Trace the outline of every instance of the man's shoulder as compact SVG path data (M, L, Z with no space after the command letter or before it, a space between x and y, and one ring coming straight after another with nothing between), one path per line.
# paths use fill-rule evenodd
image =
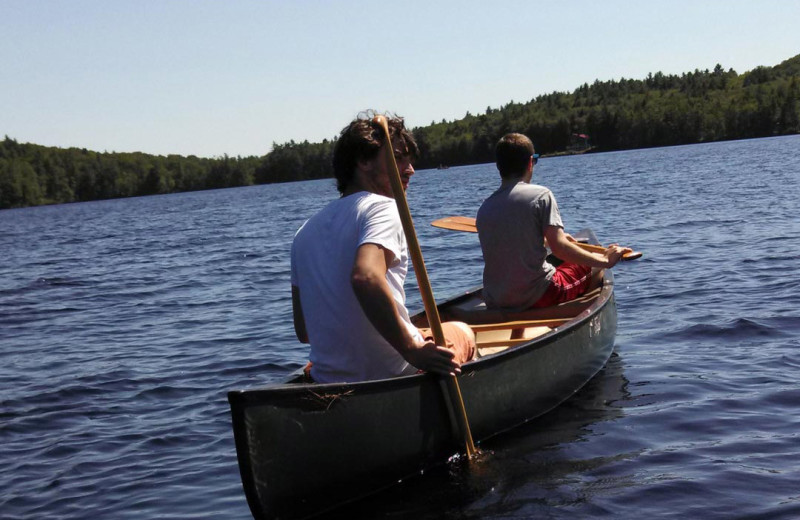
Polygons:
M545 196L552 196L552 191L545 186L540 185L536 184L526 183L519 183L512 189L512 193L519 194L524 194L530 196L542 197Z
M501 210L511 204L529 203L541 199L555 199L550 188L540 185L521 182L510 188L500 188L489 196L480 206L478 213L480 215L482 209L485 212L494 210L496 208Z
M361 196L358 200L358 204L381 206L395 206L395 202L392 198L382 195L370 192L362 192Z
M359 219L363 219L367 222L380 221L378 222L393 221L401 222L398 209L394 199L381 195L373 193L366 193L358 201L356 205L354 206Z
M394 206L394 199L373 193L364 191L356 193L336 199L330 202L308 220L329 220L333 214L344 213L355 211L358 212L373 208L379 209Z

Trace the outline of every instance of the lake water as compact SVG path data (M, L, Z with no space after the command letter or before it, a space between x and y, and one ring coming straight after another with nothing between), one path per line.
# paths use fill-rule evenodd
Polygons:
M544 417L483 444L493 455L476 467L451 463L339 512L348 518L483 519L562 518L800 518L800 136L778 138L542 159L533 179L554 189L568 232L591 226L603 242L617 241L644 252L644 258L615 267L619 325L615 353L604 370L571 400ZM289 245L299 224L336 195L332 180L0 211L0 519L245 519L251 517L240 483L226 395L227 390L276 382L305 363L307 350L293 338L289 292ZM493 164L417 172L408 197L437 299L480 283L482 265L477 235L433 229L428 222L447 215L472 215L499 182ZM410 308L422 308L412 276L406 283Z

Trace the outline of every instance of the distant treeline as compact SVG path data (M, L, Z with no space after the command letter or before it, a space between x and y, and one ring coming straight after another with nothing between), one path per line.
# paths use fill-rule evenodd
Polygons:
M650 74L643 80L624 79L583 85L571 93L554 92L523 103L511 103L499 109L487 108L483 115L468 114L458 121L434 123L413 130L422 151L417 168L492 162L494 145L499 137L512 130L530 135L539 153L548 154L579 150L606 151L800 133L800 54L774 67L759 67L741 75L717 65L714 70L696 71L679 75ZM274 144L271 152L262 157L221 157L212 159L174 155L157 156L140 153L101 153L75 148L65 149L20 143L6 136L0 143L0 209L36 205L188 191L332 177L330 161L333 141Z
M38 205L191 191L320 178L328 176L332 142L275 145L272 152L263 157L224 157L211 159L177 155L159 156L140 153L102 153L76 148L66 149L19 143L7 137L0 144L0 209Z

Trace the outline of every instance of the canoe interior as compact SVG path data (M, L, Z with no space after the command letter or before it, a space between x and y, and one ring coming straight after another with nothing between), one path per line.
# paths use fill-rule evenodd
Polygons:
M377 491L446 460L461 449L454 419L443 391L444 384L438 377L423 374L378 381L334 384L307 384L297 374L282 384L229 392L237 454L246 497L255 519L302 518L313 516ZM478 287L440 304L442 320L458 319L475 327L481 358L463 365L459 381L473 437L478 442L542 415L574 394L602 368L612 353L616 329L616 309L613 290L613 277L608 270L603 287L578 300L559 306L522 313L499 313L485 309ZM414 322L424 326L425 316L415 315Z

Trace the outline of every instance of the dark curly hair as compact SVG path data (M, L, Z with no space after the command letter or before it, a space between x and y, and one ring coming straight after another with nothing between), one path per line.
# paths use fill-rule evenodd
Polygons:
M373 110L367 110L359 114L357 118L344 128L336 142L334 148L332 161L338 190L342 195L350 184L354 176L358 162L362 160L370 160L375 157L383 144L385 139L384 133L380 125L373 123L373 119L378 113ZM418 155L419 150L411 132L406 129L403 118L386 113L385 115L388 125L390 135L393 141L398 137L402 140L413 161Z
M526 169L531 158L535 152L533 143L529 138L522 134L516 133L510 133L505 135L500 139L495 148L496 164L502 178L510 178L525 173Z

